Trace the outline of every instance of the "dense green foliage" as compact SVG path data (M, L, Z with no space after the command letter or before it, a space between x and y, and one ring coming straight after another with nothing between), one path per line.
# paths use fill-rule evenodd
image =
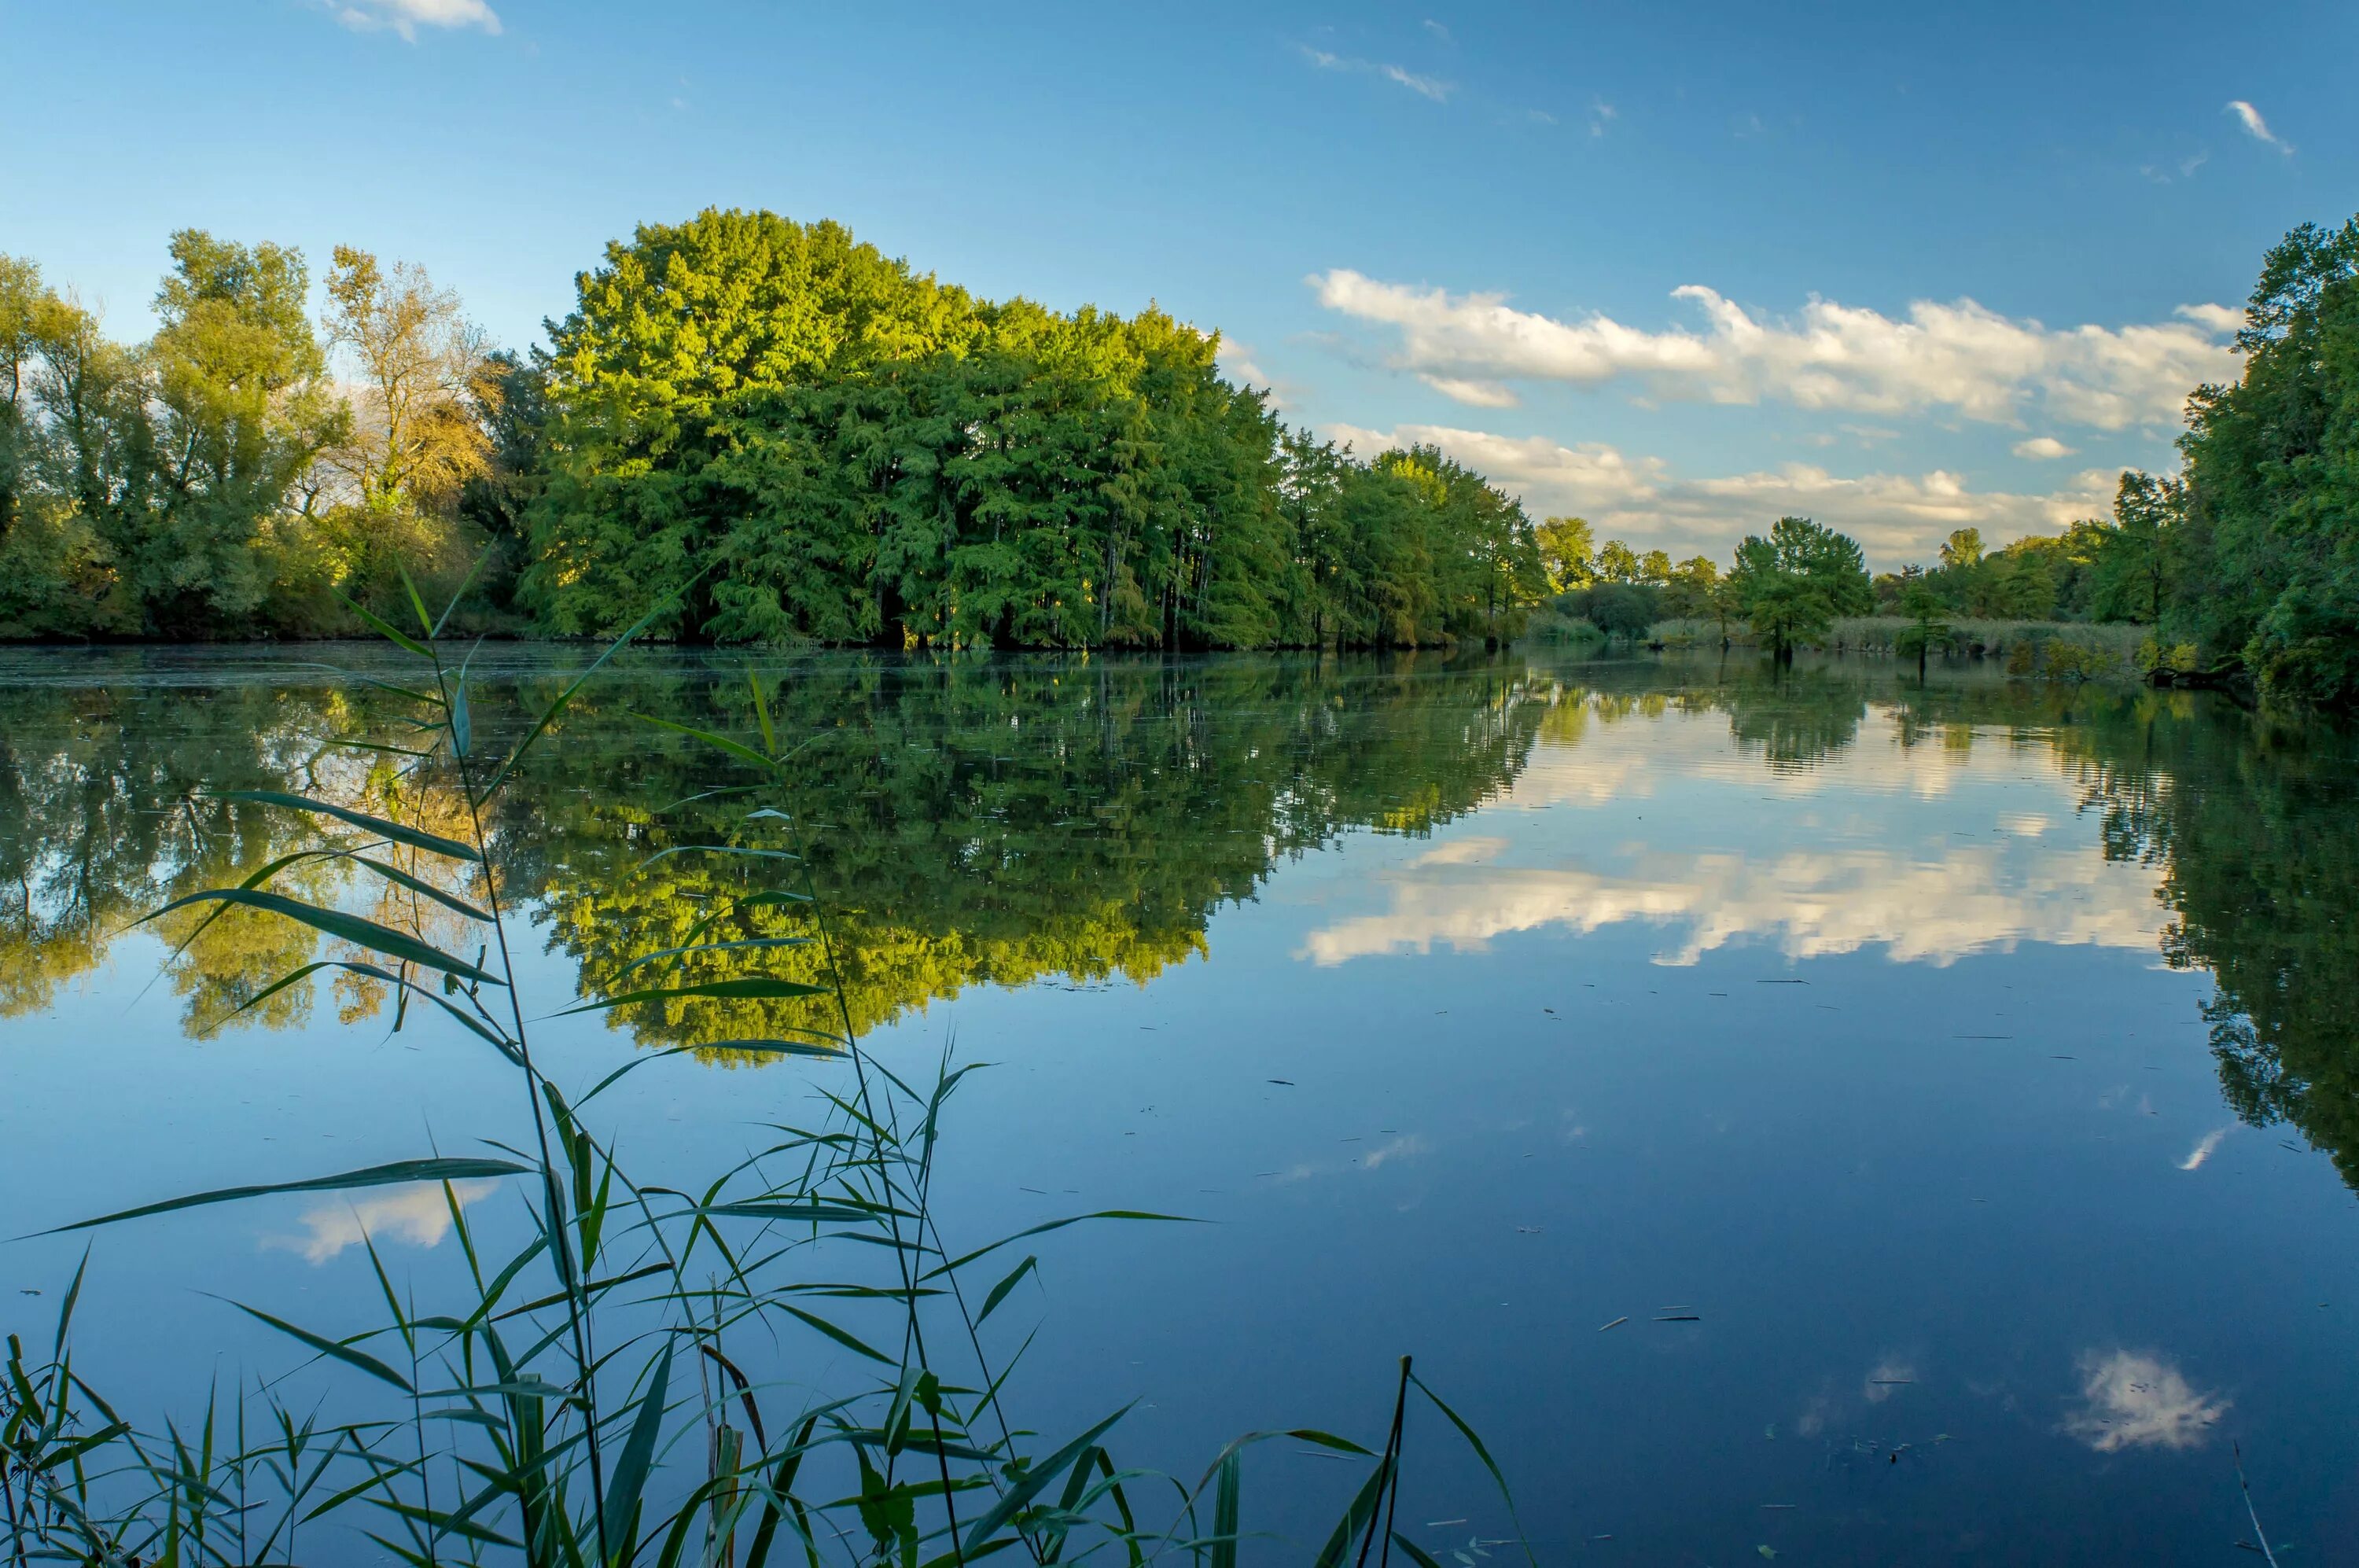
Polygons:
M2201 388L2191 400L2183 495L2174 495L2158 547L2170 590L2162 623L2174 637L2193 640L2213 661L2239 660L2269 691L2340 705L2359 704L2359 217L2334 232L2305 223L2269 252L2236 341L2246 355L2244 376L2236 386Z
M659 634L688 641L1023 648L1409 647L1513 637L1548 584L1533 528L1514 499L1431 448L1356 456L1281 426L1260 394L1220 376L1216 339L1152 307L1133 317L980 299L857 242L837 224L715 211L612 245L538 359L492 353L423 271L338 246L319 327L305 314L309 276L299 253L181 233L157 305L164 325L149 343L125 348L23 262L0 262L0 636L212 637L359 629L339 595L384 610L400 603L399 573L448 591L483 558L466 615L484 627L609 635L676 593Z
M706 212L684 225L645 227L580 280L580 307L556 329L549 387L557 419L547 495L535 512L531 601L558 630L597 633L626 624L658 589L683 594L671 632L690 639L917 646L1240 648L1278 645L1404 646L1513 635L1543 582L1533 530L1517 506L1478 476L1429 450L1387 452L1366 463L1278 426L1260 395L1220 377L1216 340L1152 308L1129 320L1091 310L1062 316L1027 301L984 302L885 256L832 223L803 226L767 213Z
M1993 618L2123 621L2155 626L2152 668L2252 681L2266 694L2342 707L2359 705L2359 218L2333 231L2305 223L2268 252L2235 341L2246 358L2237 383L2196 388L2190 400L2181 475L2123 474L2109 519L2076 521L2060 536L2032 536L1986 554L1978 529L1953 532L1932 568L1911 567L1876 580L1878 601L1891 612L1919 584L1948 612Z

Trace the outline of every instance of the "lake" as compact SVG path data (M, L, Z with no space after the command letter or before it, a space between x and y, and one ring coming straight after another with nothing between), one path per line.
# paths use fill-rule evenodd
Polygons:
M2212 694L2008 681L1991 670L1810 659L1782 675L1745 656L1584 662L1538 650L1497 657L924 659L767 656L821 902L836 919L853 1020L879 1061L912 1076L980 1061L948 1109L935 1200L946 1233L984 1239L1086 1209L1154 1210L1209 1223L1076 1226L1026 1244L1041 1259L990 1327L1042 1334L1007 1387L1024 1425L1062 1435L1137 1399L1109 1441L1122 1460L1195 1478L1231 1435L1305 1424L1381 1442L1400 1355L1484 1434L1543 1562L2217 1563L2254 1535L2231 1444L2286 1563L2342 1562L2359 1534L2359 746L2332 727L2254 714ZM367 798L387 757L321 742L385 733L395 699L321 662L397 679L370 648L0 654L0 1182L12 1235L200 1189L292 1179L527 1136L506 1066L462 1031L352 975L261 994L317 950L299 927L146 910L316 841L303 819L208 792L283 788ZM725 835L745 769L634 713L751 735L742 661L654 650L624 657L585 689L493 822L535 1010L626 985L711 909L720 872L682 847ZM78 1372L148 1421L302 1358L220 1297L350 1333L379 1304L364 1235L422 1293L460 1268L439 1190L213 1206L97 1232L76 1322ZM599 1103L639 1177L694 1188L840 1083L842 1065L711 1048L793 1027L810 1001L676 1002L540 1025L543 1066L576 1085L669 1046ZM1412 1421L1400 1526L1442 1559L1506 1561L1511 1521L1462 1445ZM1343 1503L1334 1456L1288 1439L1257 1449L1245 1496L1249 1561L1306 1561ZM487 645L475 655L478 723L498 736L587 660L574 650ZM44 1336L84 1241L14 1240L0 1254L6 1327ZM857 1374L848 1353L797 1340L775 1350L810 1385ZM487 1181L461 1194L488 1226L516 1225L516 1197ZM315 898L355 898L328 866L289 873Z

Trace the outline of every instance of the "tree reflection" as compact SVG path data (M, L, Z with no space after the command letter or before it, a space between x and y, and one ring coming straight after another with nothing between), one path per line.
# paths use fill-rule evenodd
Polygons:
M2107 857L2158 867L2168 963L2210 970L2218 986L2206 1012L2227 1103L2251 1123L2291 1122L2359 1187L2358 818L2350 800L2359 743L2315 721L2279 721L2190 692L1958 678L1920 687L1883 663L1561 666L1509 659L912 659L833 656L770 667L781 729L808 738L786 800L807 826L811 881L837 920L855 1028L869 1029L977 985L1141 984L1202 952L1216 910L1253 896L1280 864L1353 830L1420 834L1511 788L1538 743L1579 749L1615 727L1681 713L1725 713L1734 748L1776 771L1806 770L1858 752L1866 730L1908 751L2017 747L2072 778ZM0 685L0 1015L42 1010L146 911L193 888L238 881L313 839L308 823L219 795L236 789L294 788L432 824L456 803L405 798L385 755L324 747L327 736L384 736L385 711L367 686L296 670L174 672L153 655L119 655L103 665L105 684L25 677ZM708 749L636 722L634 712L745 734L753 730L741 666L667 654L642 659L587 693L493 831L515 891L593 990L619 991L651 975L650 955L696 941L808 936L805 912L734 859L696 853L742 820L751 782ZM190 913L147 927L175 950L166 974L192 1030L246 1009L270 980L319 953L303 930L234 911L208 924ZM643 1042L702 1046L820 1023L788 1002L698 1002L618 1017ZM478 712L527 710L559 674L546 652L512 653L498 670ZM724 978L737 963L818 978L815 947L708 953L689 978ZM339 866L321 860L280 873L315 900L355 896ZM242 1021L299 1025L317 999L298 985L244 1013ZM385 998L359 982L333 993L344 1018L377 1012ZM423 930L436 911L413 902L374 916Z

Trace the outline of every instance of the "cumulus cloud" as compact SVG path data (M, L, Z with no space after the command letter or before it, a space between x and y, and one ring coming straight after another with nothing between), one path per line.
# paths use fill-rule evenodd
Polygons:
M462 28L474 27L495 36L503 30L500 19L486 0L332 0L331 9L341 23L357 30L390 29L407 41L416 42L418 27Z
M2284 155L2291 156L2295 149L2272 132L2262 114L2250 102L2232 99L2224 107L2224 111L2235 118L2244 131L2254 139L2276 147Z
M2150 952L2156 941L2150 881L2106 873L2093 845L2087 853L2036 863L1979 848L1930 860L1868 849L1834 855L1798 850L1759 859L1724 851L1653 853L1622 873L1575 866L1511 866L1444 863L1405 866L1379 875L1391 906L1379 913L1343 919L1308 934L1297 954L1323 968L1380 954L1430 952L1437 942L1457 951L1481 951L1493 940L1516 932L1554 929L1583 935L1631 923L1664 928L1669 939L1654 962L1683 968L1734 942L1762 940L1796 961L1881 947L1892 961L1944 966L1976 953L2011 950L2024 942Z
M2011 450L2018 457L2038 460L2053 460L2075 454L2077 449L2068 446L2052 436L2038 436L2016 442Z
M2119 1351L2102 1356L2093 1352L2084 1353L2078 1365L2083 1380L2080 1403L2066 1415L2065 1432L2102 1453L2137 1447L2185 1450L2199 1447L2207 1438L2211 1428L2231 1406L2227 1399L2194 1389L2179 1370L2152 1356Z
M437 1247L451 1228L450 1207L440 1182L426 1182L398 1187L386 1193L350 1203L332 1203L312 1207L299 1217L304 1235L265 1237L266 1247L299 1251L313 1265L322 1264L368 1238L394 1237L421 1247ZM452 1182L452 1190L462 1210L496 1191L499 1183L488 1180Z
M1305 46L1299 50L1315 69L1344 72L1372 74L1393 82L1434 102L1445 103L1456 88L1453 82L1411 71L1399 65L1340 55ZM438 3L454 3L454 0L438 0Z
M1576 514L1591 520L1600 538L1622 537L1636 545L1720 554L1742 532L1761 532L1779 515L1807 515L1854 536L1877 566L1924 559L1953 528L1974 526L1993 546L2032 532L2055 532L2077 518L2104 516L2110 506L2120 470L2090 468L2045 495L1975 490L1951 471L1842 476L1810 463L1719 477L1680 478L1659 458L1629 455L1604 442L1569 447L1545 437L1520 438L1445 426L1406 424L1383 431L1338 423L1323 427L1329 438L1348 442L1364 458L1396 445L1428 444L1486 474L1538 515Z
M2013 423L2032 405L2060 420L2108 430L2176 421L2189 391L2200 383L2235 378L2234 349L2221 341L2224 306L2182 306L2174 321L2111 328L2093 324L2052 331L2035 320L2008 318L1970 300L1913 302L1903 319L1814 297L1790 321L1757 316L1708 287L1685 285L1671 295L1701 311L1703 329L1633 327L1599 313L1571 321L1516 309L1499 292L1462 294L1388 282L1340 267L1308 278L1321 305L1356 321L1396 329L1401 339L1396 364L1435 383L1487 389L1516 379L1592 385L1628 379L1655 397L1745 405L1778 397L1806 408L1901 414L1941 410L1986 422Z

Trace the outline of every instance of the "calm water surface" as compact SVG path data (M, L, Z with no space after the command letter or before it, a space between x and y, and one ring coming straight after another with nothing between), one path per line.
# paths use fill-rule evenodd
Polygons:
M1970 670L1904 681L1887 665L1582 664L1535 655L1492 660L771 660L790 731L810 735L796 804L821 825L816 875L850 945L853 1013L879 1053L921 1073L945 1051L991 1063L955 1100L940 1190L945 1230L979 1238L1087 1207L1149 1208L1214 1224L1059 1232L1005 1313L1047 1326L1013 1387L1027 1425L1068 1432L1136 1395L1118 1452L1192 1477L1228 1435L1292 1423L1377 1432L1402 1352L1482 1429L1510 1474L1540 1558L1639 1563L2223 1563L2250 1534L2230 1443L2288 1564L2359 1562L2359 747L2198 695L2030 687ZM0 1181L11 1234L199 1188L293 1178L522 1136L514 1087L481 1045L350 986L289 990L212 1030L311 946L262 922L123 928L169 895L235 877L306 840L288 818L202 799L209 788L375 789L364 766L318 743L383 724L384 698L303 659L376 660L345 651L10 654L0 659ZM714 891L712 870L654 851L723 833L740 776L628 712L748 730L737 663L649 653L593 689L496 824L544 1013L682 937ZM456 1265L439 1192L224 1207L100 1233L80 1315L78 1371L157 1417L290 1357L212 1296L255 1301L344 1333L374 1320L364 1232L426 1293ZM608 1096L625 1159L643 1178L700 1185L779 1121L809 1120L834 1064L757 1065L708 1051L658 1062ZM681 1013L546 1025L543 1061L586 1084L640 1051L771 1032L777 1016ZM1419 1428L1402 1518L1444 1559L1510 1532L1471 1460ZM1301 1559L1340 1507L1338 1466L1280 1443L1249 1474L1245 1515L1267 1561ZM39 1239L0 1247L0 1320L41 1333L81 1246ZM548 693L572 654L491 648L480 713ZM850 1377L820 1342L778 1347L795 1377ZM514 1221L514 1192L468 1190L487 1226Z

